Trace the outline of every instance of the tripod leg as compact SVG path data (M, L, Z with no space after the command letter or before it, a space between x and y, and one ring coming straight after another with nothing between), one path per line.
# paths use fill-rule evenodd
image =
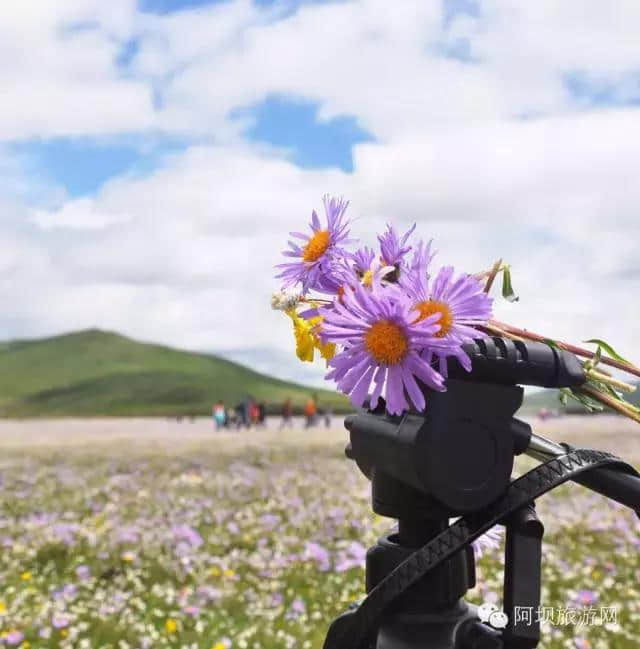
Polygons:
M512 514L506 521L506 538L504 584L504 604L509 620L503 636L505 647L512 649L535 649L540 639L540 631L538 614L540 603L541 577L541 547L544 528L536 515L534 503L529 503Z

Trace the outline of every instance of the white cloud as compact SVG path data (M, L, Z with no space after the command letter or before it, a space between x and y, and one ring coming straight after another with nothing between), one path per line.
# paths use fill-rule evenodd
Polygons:
M570 4L485 2L481 17L458 16L445 31L437 3L402 2L392 10L382 1L312 5L283 20L274 19L280 9L261 10L247 0L166 16L141 15L132 0L104 4L89 1L4 3L0 9L0 82L13 89L0 109L0 138L137 132L150 129L206 135L208 141L166 158L161 167L145 178L121 177L109 182L94 196L33 202L34 179L3 153L0 168L7 171L0 187L0 299L5 306L0 333L6 336L38 335L95 325L175 345L243 355L242 349L254 349L262 368L290 377L298 375L295 358L283 366L280 353L291 348L289 323L269 308L269 295L277 286L272 272L289 230L302 228L326 191L352 198L353 231L370 243L386 219L406 225L417 219L422 236L435 237L440 261L474 271L502 257L512 262L521 304L498 306L502 318L577 340L596 335L618 341L622 352L633 357L638 310L632 298L640 284L636 247L640 238L640 190L635 178L640 161L640 109L576 112L562 83L563 73L583 69L599 76L620 75L640 66L633 36L640 25L637 3L580 3L585 15L575 16ZM227 113L276 91L321 102L321 118L348 112L377 137L377 142L357 145L353 175L334 170L303 170L272 151L245 143ZM460 38L468 38L473 64L445 58L437 53ZM141 44L126 75L114 63L123 45L134 36ZM162 88L160 108L153 109L151 86ZM88 21L96 27L69 33L69 25Z

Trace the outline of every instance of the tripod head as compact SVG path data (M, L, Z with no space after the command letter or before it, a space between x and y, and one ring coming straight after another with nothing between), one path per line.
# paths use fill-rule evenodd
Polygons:
M422 550L447 535L449 518L463 516L462 521L483 519L499 509L496 504L509 499L514 456L526 452L542 460L565 455L570 449L533 434L529 425L513 417L523 402L523 384L545 387L577 387L587 379L575 355L541 343L525 343L489 337L464 347L472 362L472 372L465 371L456 360L449 361L446 393L424 388L427 405L425 413L407 412L400 416L387 415L383 401L376 408L347 417L344 424L351 434L346 453L372 482L372 509L380 515L398 519L398 529L378 542L367 554L367 593L378 593ZM539 640L539 627L517 628L512 619L503 634L480 623L475 609L461 599L468 588L475 586L474 558L470 546L463 543L457 552L442 552L443 557L425 577L408 580L385 613L369 631L366 647L378 649L464 649L502 647L534 648ZM505 608L512 611L514 604L536 606L540 603L540 550L543 526L536 518L532 497L502 522L507 525L507 554L505 560ZM639 511L640 507L640 480L629 466L626 471L600 468L569 477ZM350 615L357 619L357 611L337 619L330 630L325 649L349 646L334 643L342 627L348 629Z
M424 413L407 413L401 416L386 415L383 401L374 410L347 417L344 424L351 434L347 454L373 483L373 509L379 514L396 518L418 515L419 502L441 518L477 511L495 500L508 485L515 456L527 448L531 435L530 427L512 417L522 404L523 390L518 384L561 387L581 385L585 379L581 365L573 354L539 343L527 344L497 338L478 341L464 348L472 360L472 372L466 372L454 358L450 360L446 393L426 389L427 408ZM404 498L415 492L410 500L387 501L384 486L390 483L390 477L406 486Z

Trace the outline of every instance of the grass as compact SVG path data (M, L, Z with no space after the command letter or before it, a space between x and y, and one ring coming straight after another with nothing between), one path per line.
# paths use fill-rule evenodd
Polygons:
M124 649L131 647L214 649L313 649L321 646L329 622L363 593L363 553L390 524L370 512L368 483L343 455L343 434L294 431L280 436L255 432L244 438L228 434L202 439L171 436L147 447L113 441L82 445L5 447L0 458L0 542L4 548L0 556L0 636L8 646L39 648ZM543 604L556 608L617 607L617 621L604 626L553 623L543 627L544 649L603 647L634 649L640 636L640 532L636 517L577 486L567 486L540 500L537 508L545 526ZM489 550L478 562L479 585L468 595L476 603L501 599L501 552Z
M187 352L157 345L141 343L117 334L96 330L89 330L45 339L4 343L0 347L0 416L11 417L39 416L154 415L205 415L210 413L212 402L222 398L228 406L234 406L249 395L259 401L264 401L272 412L278 411L285 398L291 397L297 410L301 409L304 402L312 392L318 394L320 405L344 412L348 407L346 399L334 392L308 388L262 375L235 363L207 354Z

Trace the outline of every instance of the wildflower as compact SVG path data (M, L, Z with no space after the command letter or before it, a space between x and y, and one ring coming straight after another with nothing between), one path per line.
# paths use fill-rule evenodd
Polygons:
M375 407L384 390L387 409L391 414L400 413L412 405L421 412L425 406L424 394L416 379L433 389L444 391L444 379L420 356L424 349L446 349L446 345L434 335L439 331L440 313L431 314L418 322L413 311L414 302L404 296L377 290L369 291L359 285L352 289L346 289L342 301L335 301L331 309L321 309L324 320L320 335L323 340L344 345L344 350L328 362L332 369L325 377L336 380L338 389L350 396L353 403L359 407L365 402L370 385L374 383L370 406ZM411 405L405 396L405 389L410 399Z
M87 581L91 576L91 568L87 565L83 564L76 567L76 575L80 581Z
M6 613L7 608L5 603L6 602L0 601L0 615L2 615Z
M5 638L6 643L11 646L14 646L20 644L24 638L24 634L21 631L13 629L8 632Z
M215 643L212 647L212 649L231 649L232 643L230 639L226 637L223 637L223 638Z
M446 378L447 374L446 357L454 355L463 367L470 371L471 361L461 348L462 344L484 336L475 326L486 323L491 316L492 299L486 294L478 280L467 274L460 275L457 279L453 278L454 270L451 266L440 269L431 286L426 273L411 273L410 277L403 282L403 286L408 292L414 303L413 309L416 315L415 323L429 318L438 313L440 329L435 336L451 343L447 351L437 350L426 350L425 357L429 362L434 354L440 359L440 371Z
M236 573L235 572L233 569L225 569L223 575L228 578L234 578Z
M165 629L168 634L175 634L178 628L178 625L176 620L172 618L168 618L165 623Z
M60 613L54 613L52 617L51 622L52 626L56 629L63 629L69 626L70 622L70 616Z
M411 275L417 274L423 277L429 278L428 270L431 263L436 252L431 250L432 243L432 239L426 244L421 240L420 240L414 250L413 258L408 267L408 274Z
M293 321L294 333L296 344L296 354L301 361L313 362L314 356L314 350L318 350L323 358L327 360L334 356L335 350L335 345L323 342L319 337L316 330L322 319L320 316L313 317L308 320L303 318L293 310L287 312Z
M296 293L288 293L284 291L273 293L271 303L272 309L286 312L296 308L301 300L301 296Z
M30 571L26 571L22 573L21 572L20 579L24 581L28 581L32 579L32 574Z
M406 246L407 242L410 236L416 228L416 223L400 238L392 225L387 224L387 229L382 235L378 235L378 240L380 244L381 257L385 265L394 267L398 269L405 256L412 248L412 246Z
M359 275L363 275L372 268L376 256L374 250L366 246L356 251L353 255L354 269Z
M323 199L326 217L326 227L322 227L320 220L314 209L312 213L312 221L310 225L312 232L311 236L298 232L292 232L290 236L305 241L301 246L289 240L289 250L282 252L285 256L295 258L299 260L278 265L283 270L277 277L282 278L284 282L284 289L300 282L304 294L310 289L322 289L324 284L324 276L328 270L329 264L335 258L344 256L345 252L341 246L349 243L348 236L348 221L342 219L349 202L326 196Z
M472 543L476 559L480 558L487 552L499 548L503 537L503 530L497 526L489 530Z
M133 562L136 558L136 556L134 552L130 551L125 551L121 556L122 560L128 563L129 563Z

